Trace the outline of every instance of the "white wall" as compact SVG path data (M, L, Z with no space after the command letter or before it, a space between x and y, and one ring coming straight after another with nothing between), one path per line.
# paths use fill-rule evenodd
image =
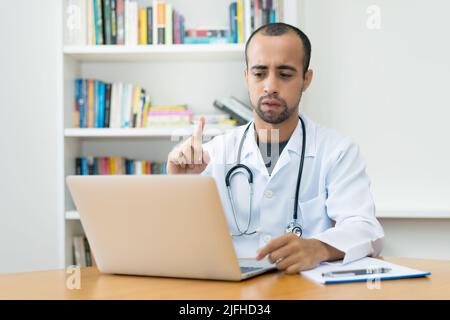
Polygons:
M313 49L311 66L315 71L313 82L304 99L303 107L312 118L329 127L333 127L353 137L360 146L366 160L378 213L389 212L400 212L404 215L420 211L427 215L442 212L450 212L450 146L449 139L450 98L448 91L450 68L450 41L447 33L450 28L450 2L445 0L302 0L301 26L311 39ZM386 235L385 255L446 258L450 260L450 219L381 219ZM368 15L367 10L370 5L379 6L382 27L371 31L367 26Z
M61 101L59 94L60 77L58 65L61 61L60 34L59 21L61 17L60 0L15 0L13 1L1 1L0 20L0 149L0 166L2 170L0 186L0 273L57 268L62 260L58 257L61 235L57 233L63 229L58 226L62 220L59 217L57 195L60 189L58 185L57 145L61 143L59 112Z

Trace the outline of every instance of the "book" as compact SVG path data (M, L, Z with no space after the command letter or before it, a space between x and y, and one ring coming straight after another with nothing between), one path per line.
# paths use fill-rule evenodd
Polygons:
M137 2L129 0L125 0L125 45L134 46L138 44L138 7Z
M167 45L169 45L173 44L173 9L172 4L168 3L166 3L165 18L165 42L163 42Z
M166 19L166 3L164 2L158 2L157 5L157 29L158 33L157 37L158 41L157 44L165 44L165 39Z
M229 97L225 98L216 99L212 104L217 108L228 114L237 121L237 125L242 125L247 123L253 119L253 113L251 108L247 105L241 101L234 97Z
M65 12L65 20L64 37L66 45L86 45L88 42L88 36L87 32L88 22L88 0L66 0L65 3L64 14Z
M112 37L111 26L112 26L111 19L111 0L102 0L103 8L103 18L104 16L103 23L104 44L109 45L113 43L112 41Z
M111 44L117 44L117 0L109 0L111 1L110 6L111 4L111 15L110 19L111 23Z
M116 5L116 17L117 31L117 35L116 44L122 45L125 44L125 23L124 0L117 0Z
M232 43L238 43L238 33L237 28L238 30L237 23L237 2L232 2L229 6L229 24L230 36L232 40Z
M105 43L104 40L103 20L102 5L102 1L100 0L93 0L94 2L94 14L95 34L95 44L98 45L102 45Z
M147 12L147 44L153 44L153 9L151 6L146 8Z
M243 26L244 18L244 6L243 1L245 0L238 0L237 3L237 43L243 43L244 41L244 24Z
M139 8L139 45L146 45L147 43L147 12L146 8Z

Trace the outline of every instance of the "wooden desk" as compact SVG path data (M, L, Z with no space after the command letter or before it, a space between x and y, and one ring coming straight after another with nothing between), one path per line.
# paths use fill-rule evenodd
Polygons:
M298 275L287 275L276 272L264 275L238 283L230 282L129 276L100 274L96 268L87 268L81 269L81 289L68 290L66 286L66 280L70 275L63 270L36 272L5 275L0 275L0 299L450 299L450 261L438 260L398 258L385 258L385 260L410 267L432 272L431 276L424 278L381 281L381 289L369 289L366 282L328 285L324 285L313 282Z

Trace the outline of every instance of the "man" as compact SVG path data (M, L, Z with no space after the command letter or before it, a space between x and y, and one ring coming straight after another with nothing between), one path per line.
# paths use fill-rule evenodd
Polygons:
M310 85L314 73L309 68L311 46L308 38L301 30L283 23L276 23L262 26L252 34L246 45L246 67L244 74L253 108L254 122L247 128L248 132L243 142L239 160L252 170L254 192L249 194L246 172L236 176L231 184L232 195L228 195L225 180L226 173L238 160L238 148L247 126L239 127L202 145L203 117L191 138L174 148L168 156L167 170L169 174L201 174L212 175L216 180L222 200L238 257L255 257L261 259L268 256L269 260L287 273L293 273L312 268L321 262L343 259L345 263L370 255L378 255L382 247L383 229L376 219L374 205L370 190L370 181L365 172L365 165L358 148L352 141L333 130L321 127L302 114L306 129L305 158L298 203L295 203L296 178L301 158L303 132L299 117L299 104L303 93ZM301 237L284 230L292 217L294 206L298 206L303 233Z

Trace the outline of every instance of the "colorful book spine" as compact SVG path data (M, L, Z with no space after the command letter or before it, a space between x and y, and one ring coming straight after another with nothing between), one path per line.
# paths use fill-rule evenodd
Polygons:
M166 3L164 2L158 2L157 5L157 18L158 24L157 22L158 38L158 44L165 44L165 38L166 18Z
M238 43L243 43L244 41L244 27L243 22L244 16L243 18L244 13L243 0L238 0L237 3L237 27L238 39Z
M102 0L103 8L103 28L104 40L104 44L109 45L113 44L112 40L111 25L111 0Z
M139 45L146 45L147 43L147 12L146 8L139 8L139 34Z
M109 128L110 126L110 120L111 102L112 84L108 83L106 84L105 93L105 108L104 117L103 128Z
M151 6L146 8L147 12L147 44L153 44L153 6L152 8Z
M95 109L95 81L93 80L87 80L87 88L88 92L87 97L87 114L88 112L87 119L87 126L88 128L92 128L94 127Z
M77 175L137 175L162 174L167 174L166 169L166 161L138 160L114 156L110 157L100 157L86 156L84 157L77 157L75 160L75 171Z
M169 45L173 44L173 9L172 4L168 3L166 3L165 18L165 45Z
M116 43L120 45L126 44L125 43L125 25L124 4L124 0L117 0L116 6L117 14L117 39Z
M103 45L104 43L103 22L102 5L102 1L100 0L93 0L95 1L94 6L94 10L95 30L95 35L96 45Z
M111 2L111 19L110 17L111 23L111 40L112 44L117 44L117 0L110 0Z

